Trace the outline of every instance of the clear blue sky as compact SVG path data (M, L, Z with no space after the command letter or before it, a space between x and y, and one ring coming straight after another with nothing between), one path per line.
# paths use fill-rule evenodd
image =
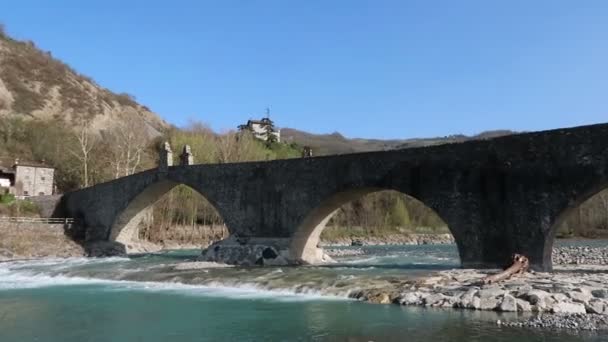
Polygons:
M271 106L272 117L278 125L320 133L338 131L350 137L394 138L440 136L455 133L471 134L490 129L535 130L604 122L608 121L608 1L486 1L375 1L339 0L211 1L130 1L21 0L3 2L0 18L9 33L19 39L28 39L113 91L130 93L170 122L181 126L191 118L207 122L216 130L234 128L248 118L262 116L266 107Z

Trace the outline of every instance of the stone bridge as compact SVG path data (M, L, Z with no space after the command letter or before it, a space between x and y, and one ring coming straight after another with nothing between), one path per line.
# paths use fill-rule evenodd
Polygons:
M217 256L222 251L239 248L236 258L256 258L261 263L270 263L274 257L294 262L317 262L321 256L316 246L320 233L334 211L344 204L372 192L383 190L395 190L416 198L431 208L446 222L456 241L461 261L464 267L497 267L508 262L512 253L524 253L536 269L550 270L552 248L557 227L569 211L608 185L608 124L596 125L513 135L491 139L408 149L259 162L173 166L150 170L66 194L62 197L61 206L62 213L79 220L87 243L119 240L120 235L132 234L143 211L176 185L184 184L201 193L217 210L224 220L231 235L228 241L212 247L211 254Z

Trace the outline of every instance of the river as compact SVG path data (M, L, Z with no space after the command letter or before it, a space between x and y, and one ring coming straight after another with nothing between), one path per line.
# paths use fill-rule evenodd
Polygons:
M119 258L93 259L79 258L0 262L0 341L278 341L591 341L607 341L608 337L595 333L523 329L496 325L498 319L515 319L514 314L507 315L489 312L432 309L369 304L346 298L348 292L357 286L426 275L435 270L457 267L458 259L455 247L451 245L425 246L371 247L365 248L368 255L341 259L339 264L326 267L229 268L178 271L171 265L195 258L199 251L176 251Z

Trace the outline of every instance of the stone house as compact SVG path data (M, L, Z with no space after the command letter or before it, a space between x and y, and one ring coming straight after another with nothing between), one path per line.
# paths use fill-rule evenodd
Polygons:
M54 192L54 168L48 166L43 163L27 162L20 162L16 160L9 166L0 160L0 192L8 192L13 194L18 197L23 197L47 195L52 195Z
M280 142L280 130L275 128L273 123L268 116L259 120L248 120L246 124L238 126L240 131L248 130L258 139L265 141L268 139L268 134L272 134L276 138L276 142Z

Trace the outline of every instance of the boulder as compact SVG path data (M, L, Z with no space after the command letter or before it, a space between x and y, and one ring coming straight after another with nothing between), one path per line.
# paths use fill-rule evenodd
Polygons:
M390 296L386 293L382 292L377 292L379 293L372 293L367 295L367 301L371 303L382 304L390 304L391 302Z
M424 298L424 305L427 306L437 306L443 304L445 297L443 294L430 294L430 295Z
M586 290L588 289L580 288L582 289L576 289L572 291L567 292L567 295L573 302L586 303L593 297L590 291Z
M554 304L550 310L554 313L586 313L585 305L578 303L560 302L555 304Z
M505 292L504 290L498 287L491 287L489 288L481 289L477 294L481 299L488 298L495 298L499 296L504 294Z
M606 310L606 303L603 301L599 299L591 299L585 306L586 311L587 313L596 314L603 314Z
M600 298L608 298L608 289L596 289L591 291L593 297Z
M407 292L409 293L402 294L402 295L399 299L399 303L402 305L419 305L421 302L420 298L420 294L416 292Z
M476 294L477 294L478 290L472 288L461 294L458 299L457 304L456 302L457 307L464 308L469 308L472 301Z
M471 300L469 304L468 302L467 308L471 309L480 310L481 308L481 300L480 298L475 296Z
M549 298L550 294L548 292L541 290L530 290L532 291L522 292L522 293L518 295L518 297L527 300L530 304L534 305L538 305L540 303L544 304L545 300L545 299Z
M498 308L498 311L507 312L514 312L518 311L517 306L516 298L510 295L506 294L503 298L501 303Z
M479 309L482 310L493 310L497 308L499 301L497 298L491 297L486 297L484 298L480 298L480 304Z
M516 299L517 307L517 311L520 312L528 312L532 311L532 307L529 302L526 301L521 299Z

